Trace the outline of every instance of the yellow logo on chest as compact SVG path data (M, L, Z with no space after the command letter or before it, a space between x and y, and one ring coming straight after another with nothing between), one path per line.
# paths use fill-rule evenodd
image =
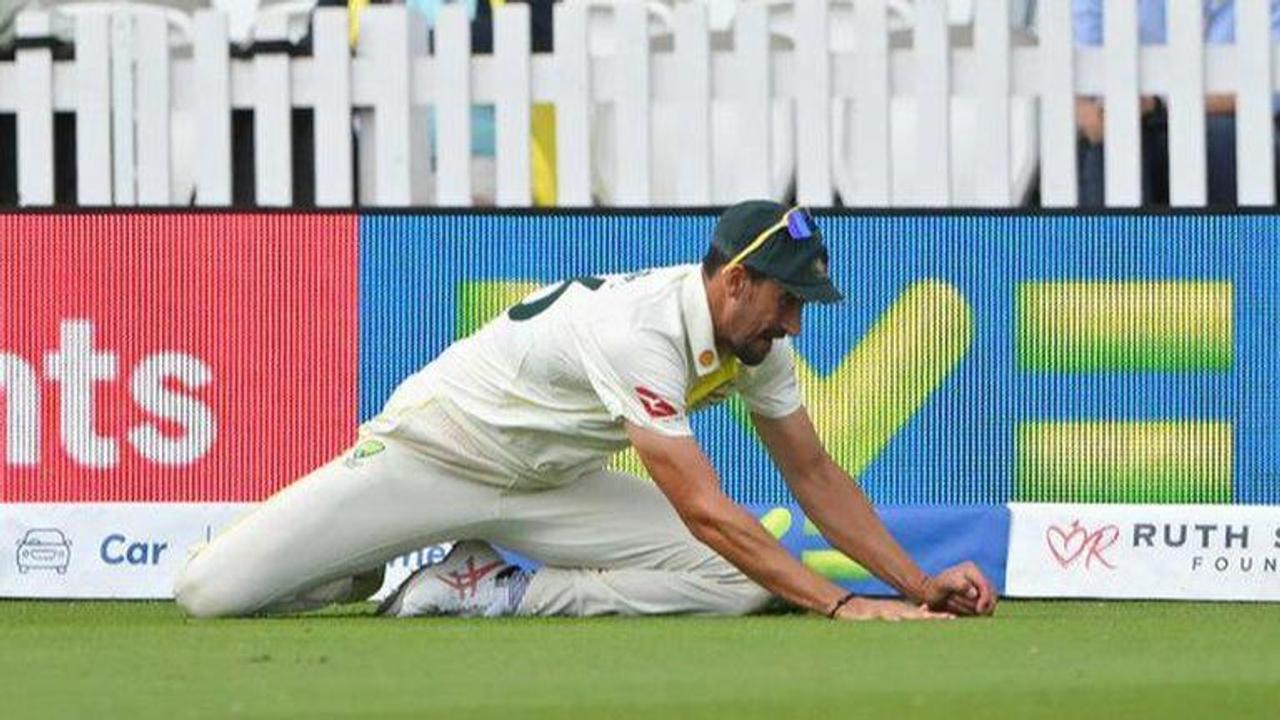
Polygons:
M736 357L730 357L723 360L719 368L697 380L690 388L686 395L686 408L690 412L700 407L720 402L728 396L732 389L732 383L738 376L740 369L740 363Z

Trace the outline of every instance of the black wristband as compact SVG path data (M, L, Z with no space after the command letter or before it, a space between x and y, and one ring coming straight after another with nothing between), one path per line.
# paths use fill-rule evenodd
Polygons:
M835 603L831 610L828 612L827 617L830 619L835 619L837 614L841 608L856 596L854 592L849 592Z

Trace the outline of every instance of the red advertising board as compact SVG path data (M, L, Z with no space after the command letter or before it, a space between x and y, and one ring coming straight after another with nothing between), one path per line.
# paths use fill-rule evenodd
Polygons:
M351 214L0 214L0 502L107 501L257 501L328 459L352 440L356 426L357 322L357 219Z

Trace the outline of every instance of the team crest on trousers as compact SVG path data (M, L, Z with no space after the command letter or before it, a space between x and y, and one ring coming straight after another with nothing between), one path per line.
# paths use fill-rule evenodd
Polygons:
M358 443L344 464L348 467L353 468L357 467L360 461L377 454L385 450L385 444L381 441L369 439Z

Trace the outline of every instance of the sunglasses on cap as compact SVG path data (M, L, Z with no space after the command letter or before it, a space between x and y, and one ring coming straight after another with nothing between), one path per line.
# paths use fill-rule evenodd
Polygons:
M798 241L810 239L815 233L816 226L811 216L806 209L796 206L785 212L781 219L758 234L755 238L727 263L729 267L740 264L745 258L758 249L777 231L785 228L792 239Z

